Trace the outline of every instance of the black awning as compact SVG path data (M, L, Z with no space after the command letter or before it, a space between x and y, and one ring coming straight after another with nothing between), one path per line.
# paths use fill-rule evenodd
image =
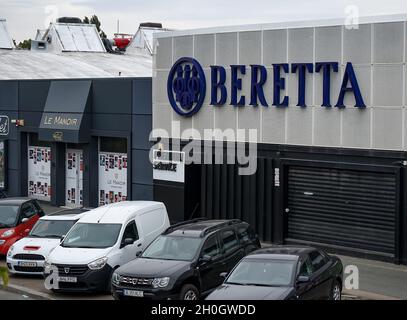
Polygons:
M91 101L90 97L91 81L84 81L53 81L51 83L39 130L39 139L45 141L54 141L70 143L84 143L89 142L91 122Z

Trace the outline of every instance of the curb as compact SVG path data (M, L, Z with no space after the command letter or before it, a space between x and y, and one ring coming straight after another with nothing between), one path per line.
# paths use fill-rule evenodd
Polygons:
M55 300L55 298L54 298L49 295L35 290L29 289L28 288L12 284L10 284L6 287L3 287L3 290L19 294L22 294L30 296L36 299L37 300Z
M346 295L352 297L360 298L363 300L402 300L402 299L394 297L379 294L360 290L347 290L343 289L343 295Z

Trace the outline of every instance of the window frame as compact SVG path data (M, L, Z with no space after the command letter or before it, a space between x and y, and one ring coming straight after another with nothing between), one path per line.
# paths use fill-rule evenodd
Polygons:
M134 225L133 230L134 231L136 231L137 238L133 241L135 242L139 240L140 238L140 237L136 221L134 220L130 220L132 221L128 222L124 229L122 236L122 238L120 242L120 246L123 247L125 239L127 238L125 236L126 230L129 226L133 224Z
M234 229L235 228L230 228L222 230L221 230L219 234L220 240L222 245L222 249L224 253L227 253L232 252L239 249L240 243L237 233ZM225 244L223 234L227 232L231 232L234 234L236 241L236 245L232 247L227 249L225 248Z

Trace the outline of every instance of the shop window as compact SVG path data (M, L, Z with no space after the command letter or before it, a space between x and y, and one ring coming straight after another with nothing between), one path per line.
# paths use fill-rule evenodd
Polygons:
M104 137L100 137L100 151L103 152L123 153L127 153L127 139L123 138Z
M116 202L127 201L127 169L128 165L127 144L127 140L122 138L100 138L99 149L99 205L104 205Z

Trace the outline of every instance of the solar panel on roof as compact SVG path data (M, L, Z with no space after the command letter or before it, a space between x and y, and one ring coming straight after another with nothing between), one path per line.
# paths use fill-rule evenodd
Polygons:
M14 47L14 45L8 31L6 23L6 20L4 20L0 19L0 49L13 49Z
M92 25L70 24L54 24L54 27L62 47L62 51L79 52L105 52L105 50L98 33L96 28Z

